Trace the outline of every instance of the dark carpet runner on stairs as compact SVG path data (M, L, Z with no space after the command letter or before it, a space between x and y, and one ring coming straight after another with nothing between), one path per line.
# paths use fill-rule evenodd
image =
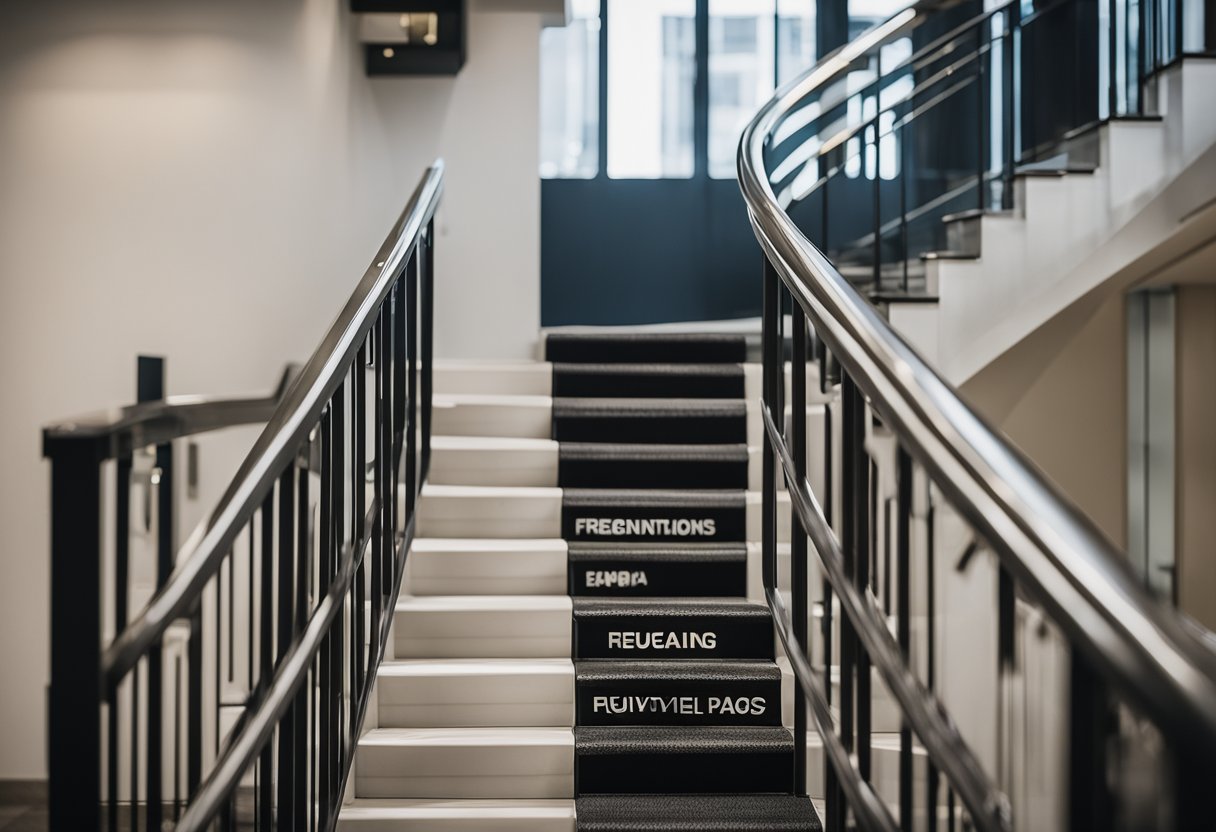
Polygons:
M747 601L746 491L748 484L747 411L744 395L745 338L731 335L562 335L547 338L547 359L554 363L554 438L560 441L559 483L563 488L562 529L569 546L569 590L574 599L572 640L576 671L575 781L578 829L584 832L703 832L707 830L810 832L821 828L809 799L795 796L793 735L782 724L782 674L774 659L774 636L768 606Z

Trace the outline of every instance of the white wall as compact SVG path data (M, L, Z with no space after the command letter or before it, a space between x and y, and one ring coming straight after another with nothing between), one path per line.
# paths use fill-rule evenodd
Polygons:
M0 528L4 528L0 565L0 778L37 778L45 773L43 706L48 669L48 471L40 456L39 427L48 421L131 399L137 352L168 356L170 393L264 391L286 360L306 357L369 260L428 160L442 153L450 168L446 201L439 220L437 326L440 355L530 355L539 321L539 189L537 177L537 40L541 12L474 7L468 63L458 78L367 80L343 0L167 0L163 2L55 0L0 6L0 414Z

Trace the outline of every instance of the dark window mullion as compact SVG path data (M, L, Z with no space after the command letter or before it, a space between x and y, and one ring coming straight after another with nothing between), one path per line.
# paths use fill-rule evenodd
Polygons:
M696 0L695 21L695 46L696 70L694 92L694 178L703 179L708 177L708 118L709 96L709 0Z
M598 112L598 157L596 178L607 179L608 137L608 5L611 0L600 0L599 22L600 20L599 41Z

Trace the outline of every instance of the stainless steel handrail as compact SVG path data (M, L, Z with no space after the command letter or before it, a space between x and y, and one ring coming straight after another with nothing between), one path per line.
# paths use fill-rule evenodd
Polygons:
M775 127L809 95L838 76L856 60L922 20L926 12L909 8L831 55L776 93L745 128L738 155L738 177L756 237L777 274L813 323L818 336L967 522L980 534L1030 598L1045 607L1071 643L1132 703L1143 710L1177 746L1207 750L1216 747L1216 658L1179 614L1158 601L1136 578L1122 553L1027 459L962 400L957 391L911 348L819 251L781 208L767 176L765 158Z
M256 397L170 396L162 400L145 402L114 409L94 412L49 425L43 431L44 443L84 439L100 441L105 448L104 453L107 458L115 458L131 452L135 449L163 443L193 435L248 424L263 423L269 420L293 383L300 369L297 365L289 365L284 369L274 390L266 396Z
M187 546L166 584L125 629L102 655L102 689L121 679L172 623L186 613L216 571L238 534L273 487L282 470L290 464L345 375L394 282L409 259L436 210L443 188L443 161L438 159L427 171L364 276L262 431L200 535L192 536L198 546Z

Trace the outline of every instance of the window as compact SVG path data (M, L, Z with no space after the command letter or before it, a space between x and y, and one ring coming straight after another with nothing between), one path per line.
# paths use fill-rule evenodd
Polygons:
M777 7L778 14L777 78L777 84L785 84L812 65L816 56L816 3L805 0L778 0Z
M694 174L693 101L696 70L695 0L608 0L608 139L607 172L610 178L689 178Z
M772 93L777 82L784 83L814 64L816 47L816 0L689 0L570 0L571 14L567 27L543 29L541 40L541 128L540 171L542 178L672 179L706 175L716 178L733 178L738 144L743 127ZM698 6L709 37L703 54L698 54ZM707 101L697 99L698 65L706 72ZM851 0L871 3L900 2L904 0ZM600 101L600 88L607 88L606 101Z
M744 126L773 91L775 72L774 40L775 8L773 0L709 0L709 61L708 162L709 176L716 178L729 178L735 175L737 146Z
M854 39L860 34L873 26L885 21L908 6L912 5L912 0L848 0L849 30L849 40Z
M542 178L592 178L597 174L599 155L599 50L600 16L599 0L572 0L572 21L567 26L542 29L540 44L540 174Z

